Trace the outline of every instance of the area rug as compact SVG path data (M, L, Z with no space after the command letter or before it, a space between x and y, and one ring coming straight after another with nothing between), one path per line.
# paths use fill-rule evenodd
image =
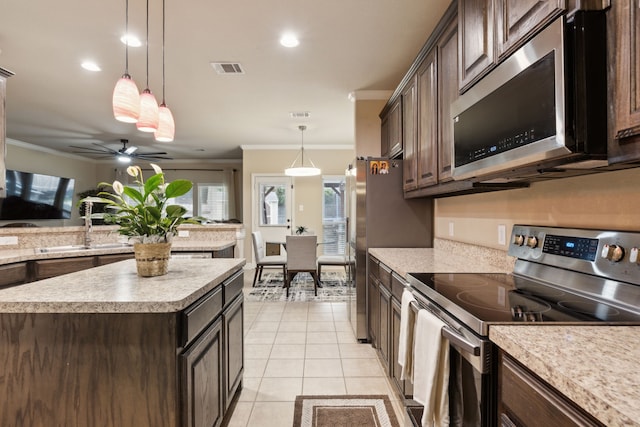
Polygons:
M350 295L355 295L355 289L349 287L345 280L346 276L345 272L341 271L323 271L321 279L322 287L317 289L318 295L314 296L314 287L313 280L310 274L306 273L298 273L290 285L289 297L286 296L286 291L283 286L283 272L271 272L263 273L263 280L257 283L255 287L245 289L245 299L249 301L322 301L339 302L348 301Z
M360 427L364 426L371 427L400 427L388 396L384 395L347 395L329 396L315 395L313 396L297 396L295 403L293 427Z

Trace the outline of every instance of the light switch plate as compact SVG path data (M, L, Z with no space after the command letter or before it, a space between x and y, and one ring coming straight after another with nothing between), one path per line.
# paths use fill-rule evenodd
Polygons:
M498 225L498 244L501 245L506 245L506 226L501 224L502 225Z
M449 222L449 236L452 237L454 236L454 224L453 222Z
M16 236L1 236L0 239L0 245L17 245L18 243L18 237Z

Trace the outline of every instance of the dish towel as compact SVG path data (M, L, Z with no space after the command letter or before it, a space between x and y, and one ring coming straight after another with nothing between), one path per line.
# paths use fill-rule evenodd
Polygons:
M415 299L409 290L405 289L402 294L401 309L401 315L398 348L398 364L402 367L400 380L409 380L413 383L412 367L413 369L413 345L414 337L415 315L410 305Z
M422 427L449 427L449 405L448 396L449 374L449 341L442 336L442 328L446 325L440 319L426 310L418 310L415 331L413 360L414 364L413 373L414 399L419 403L425 406L422 420Z

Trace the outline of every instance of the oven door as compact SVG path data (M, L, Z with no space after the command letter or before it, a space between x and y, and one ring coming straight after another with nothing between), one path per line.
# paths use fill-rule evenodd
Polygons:
M439 318L448 326L443 329L443 336L449 339L450 347L449 403L450 413L450 427L491 427L496 425L496 397L497 393L496 372L497 366L495 362L496 352L492 343L485 337L479 337L466 328L441 308L421 294L413 290L412 292L418 304L413 309L426 309ZM422 407L418 405L408 403L407 410L414 426L421 426Z

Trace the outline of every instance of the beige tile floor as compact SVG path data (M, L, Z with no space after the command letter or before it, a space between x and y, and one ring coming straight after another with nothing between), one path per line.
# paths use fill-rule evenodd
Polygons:
M368 344L357 343L348 319L346 303L312 302L259 302L245 301L244 313L245 325L245 366L243 388L228 425L235 427L287 427L292 426L295 396L304 394L387 394L392 402L401 426L411 426L405 416L398 396L387 379L374 349ZM247 270L245 274L245 292L250 289L254 271Z

